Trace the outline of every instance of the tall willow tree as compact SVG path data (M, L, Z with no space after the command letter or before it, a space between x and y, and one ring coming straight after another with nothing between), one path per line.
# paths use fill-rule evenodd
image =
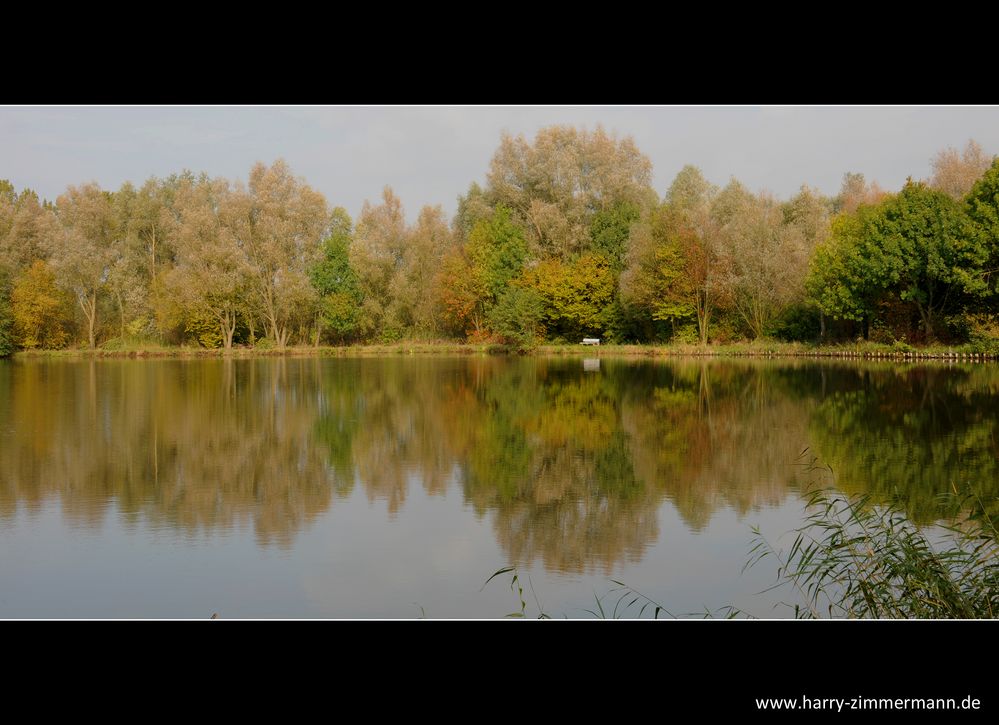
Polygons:
M962 154L952 147L938 153L931 162L933 173L930 183L931 187L938 190L959 201L969 192L979 178L992 166L993 158L985 153L981 146L975 140L969 140Z
M41 202L35 192L29 189L16 193L11 183L0 179L0 265L5 266L12 275L27 269L36 259L46 259L50 253L51 240L58 234L59 226L52 207Z
M401 334L401 321L394 315L399 309L392 306L392 291L395 279L402 269L408 240L408 235L402 203L389 186L385 186L382 195L382 203L376 206L365 201L355 232L351 250L351 264L358 274L363 296L361 323L362 332L369 335L378 333Z
M650 160L640 152L631 137L619 139L599 126L593 132L569 126L554 126L540 130L531 144L522 136L504 135L491 163L484 196L492 206L503 204L512 211L514 222L523 228L532 254L538 257L554 257L567 261L576 255L590 250L592 244L590 230L595 215L623 204L643 208L656 200L651 185L652 166ZM466 198L465 208L474 208L471 198Z
M108 275L120 253L114 243L117 235L116 220L111 195L101 190L97 184L91 183L76 187L71 185L57 201L57 212L63 228L50 239L51 266L60 284L73 293L84 316L90 349L95 349L99 307L99 302L107 288Z
M778 201L768 194L752 195L739 182L733 181L715 199L712 209L712 216L719 228L720 242L726 266L721 285L735 310L756 339L765 336L771 324L790 306L804 298L804 282L807 272L809 254L813 245L805 224L796 224L794 215L788 218Z
M391 283L393 318L402 320L418 334L434 336L440 331L441 325L439 309L433 286L441 261L452 249L452 234L442 207L423 206L415 225L408 230L406 243L400 265Z
M167 276L167 286L188 314L210 319L217 326L224 348L230 350L244 299L250 291L254 272L247 259L237 234L225 222L220 211L232 202L231 197L234 193L225 179L211 180L203 176L196 180L186 179L180 183L173 203L177 216L171 241L176 253L176 265Z
M626 300L651 314L652 319L669 322L674 325L687 320L696 320L701 344L707 344L710 323L723 291L721 285L727 259L722 253L717 225L709 212L718 189L705 180L699 169L688 165L681 170L670 186L662 205L649 211L638 225L633 229L627 267L621 279L622 293Z
M287 345L293 322L303 315L310 318L316 300L314 290L309 280L308 271L317 258L319 245L328 228L329 214L324 197L294 175L284 160L279 160L269 167L259 162L251 169L248 187L237 186L227 198L222 210L224 222L236 236L247 258L251 293L259 303L270 335L280 349Z

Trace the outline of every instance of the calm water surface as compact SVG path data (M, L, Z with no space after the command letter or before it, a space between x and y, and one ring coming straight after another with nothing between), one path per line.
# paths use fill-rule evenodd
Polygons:
M999 371L997 367L718 360L669 362L487 357L436 358L404 357L376 359L0 361L0 617L324 617L494 617L520 608L505 579L479 590L490 573L512 562L529 578L546 612L581 617L619 578L683 615L732 604L761 617L787 614L772 607L779 595L756 595L773 581L773 565L741 572L756 524L774 540L802 520L801 488L822 475L800 464L814 456L831 466L841 490L902 496L911 517L926 524L954 514L938 497L954 487L971 487L991 506L999 494Z

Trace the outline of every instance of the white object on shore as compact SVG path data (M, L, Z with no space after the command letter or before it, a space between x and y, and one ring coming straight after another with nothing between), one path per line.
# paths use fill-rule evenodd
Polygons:
M584 338L581 344L584 345L600 345L600 338Z

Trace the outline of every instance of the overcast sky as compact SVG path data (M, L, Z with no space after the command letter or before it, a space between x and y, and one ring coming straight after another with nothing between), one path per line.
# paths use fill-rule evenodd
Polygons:
M0 107L0 176L52 200L69 185L94 180L107 189L186 169L244 181L253 162L283 158L333 205L342 205L356 218L364 199L377 200L384 185L393 186L412 221L423 204L442 204L450 215L471 181L482 181L503 130L532 137L539 128L553 124L572 124L594 128L598 123L621 136L630 135L654 164L654 186L661 195L676 173L687 163L699 166L710 181L723 185L732 175L753 188L788 197L804 183L834 195L846 171L860 172L889 189L898 189L908 176L927 178L934 153L949 146L961 148L972 137L990 154L999 153L999 107L495 107Z

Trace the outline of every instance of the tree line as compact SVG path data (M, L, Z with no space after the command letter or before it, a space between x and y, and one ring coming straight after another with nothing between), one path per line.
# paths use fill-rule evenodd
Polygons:
M652 164L629 137L565 126L541 129L533 140L504 134L482 185L471 183L450 221L441 206L425 206L409 225L401 201L388 186L377 205L366 201L356 222L342 207L333 207L282 161L255 164L246 183L185 172L108 192L94 183L70 186L54 203L0 180L0 355L21 349L144 344L275 347L444 338L527 346L539 341L577 342L585 335L618 342L710 343L765 338L811 341L861 338L890 342L962 342L994 338L999 261L999 163L972 140L961 154L950 148L933 158L933 175L890 194L859 174L846 173L840 193L830 198L805 185L790 200L751 191L734 177L722 189L708 182L698 168L685 166L660 198L652 185Z

